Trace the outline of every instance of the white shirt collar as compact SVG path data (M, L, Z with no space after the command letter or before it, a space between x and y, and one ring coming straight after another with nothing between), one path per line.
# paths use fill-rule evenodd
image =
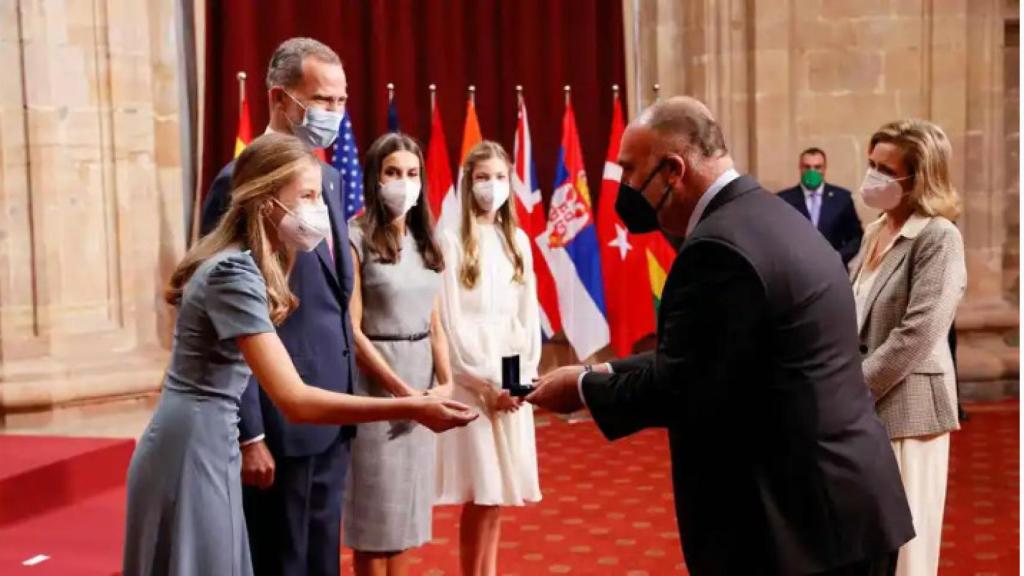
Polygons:
M741 176L734 168L730 168L721 174L711 185L700 198L688 222L686 230L686 236L689 236L692 231L700 220L707 207L714 198L726 186L734 180Z

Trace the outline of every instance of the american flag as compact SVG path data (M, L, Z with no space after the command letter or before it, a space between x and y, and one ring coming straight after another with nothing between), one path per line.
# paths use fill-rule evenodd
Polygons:
M346 112L341 123L339 134L334 147L331 163L340 173L345 218L348 220L362 212L364 202L363 187L363 175L359 160L358 151L349 116Z

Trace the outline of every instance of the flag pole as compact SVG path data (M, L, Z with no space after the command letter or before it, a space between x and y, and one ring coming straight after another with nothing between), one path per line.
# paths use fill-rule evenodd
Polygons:
M429 84L430 100L430 105L432 113L436 106L436 91L437 89L436 84Z
M564 86L565 98L565 104L567 108L569 107L571 98L571 87L570 85L566 85Z
M654 101L656 102L661 99L660 98L660 94L661 86L659 83L654 83L652 87L653 89L654 97Z
M247 75L244 71L239 71L236 75L239 85L239 110L241 110L241 106L245 99L245 86Z
M620 95L620 89L618 84L613 84L612 86L613 98L613 102L619 99Z
M395 85L392 83L388 83L386 87L387 87L388 93L388 103L390 104L392 103L394 99Z
M521 107L523 103L524 94L523 93L523 86L521 85L516 85L517 99L517 104Z
M468 88L468 93L470 102L475 106L475 92L476 90L475 85L469 85Z

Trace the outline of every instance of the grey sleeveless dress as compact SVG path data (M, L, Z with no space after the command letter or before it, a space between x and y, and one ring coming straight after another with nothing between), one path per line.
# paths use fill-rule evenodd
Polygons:
M357 550L371 552L399 551L419 546L430 541L435 472L435 435L429 430L411 420L360 424L352 445L343 516L343 532L346 545ZM404 237L399 261L393 264L381 264L366 246L359 220L350 225L350 241L361 261L362 329L389 365L410 387L424 391L433 386L434 371L429 332L431 315L441 286L441 275L426 267L411 235ZM360 372L355 384L355 395L390 397L390 393Z
M186 285L178 311L171 359L156 412L136 447L128 470L126 535L123 562L123 576L200 575L250 576L253 572L243 514L237 425L239 400L251 373L236 345L235 337L275 331L268 312L265 282L249 253L230 248L203 262Z

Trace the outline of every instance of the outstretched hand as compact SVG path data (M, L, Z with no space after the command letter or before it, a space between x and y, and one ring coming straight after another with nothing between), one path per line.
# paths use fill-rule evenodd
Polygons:
M436 433L440 433L455 427L465 426L477 418L479 414L464 404L448 399L425 395L414 399L417 403L415 420Z
M583 366L576 365L558 368L547 373L535 381L536 389L526 397L526 401L553 412L560 413L570 413L580 409L584 406L577 387L578 378L583 371Z

